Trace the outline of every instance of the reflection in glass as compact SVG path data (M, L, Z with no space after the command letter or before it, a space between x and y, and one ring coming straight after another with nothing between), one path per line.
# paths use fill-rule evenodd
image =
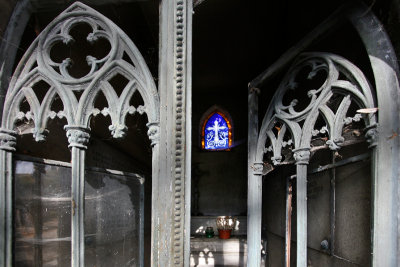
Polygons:
M14 245L15 257L15 266L71 266L71 170L67 163L49 164L20 160L15 160L14 165L15 182L14 215L15 239ZM143 266L143 231L144 179L138 175L94 168L85 171L85 266L107 267L132 266Z
M15 180L14 216L15 238L14 246L15 258L15 266L71 266L71 211L71 173L70 168L59 166L54 166L20 160L16 160L14 167Z
M135 175L127 174L114 174L98 171L86 170L85 197L85 265L98 267L102 266L106 267L133 266L142 266L143 244L143 184L144 180Z

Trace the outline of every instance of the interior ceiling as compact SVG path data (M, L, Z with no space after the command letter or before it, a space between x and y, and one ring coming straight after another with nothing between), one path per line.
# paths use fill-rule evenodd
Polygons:
M193 18L193 84L194 90L200 90L204 93L217 90L224 90L231 92L235 90L247 90L248 83L276 60L289 48L320 23L345 1L293 1L289 0L275 1L248 1L244 2L239 0L207 0L196 6Z

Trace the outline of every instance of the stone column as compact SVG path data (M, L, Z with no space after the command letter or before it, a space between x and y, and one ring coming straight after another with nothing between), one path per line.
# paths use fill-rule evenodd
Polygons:
M263 163L254 163L253 166L252 171L249 175L248 180L248 230L247 234L248 250L248 258L247 265L248 267L255 266L260 266L261 262L261 240L262 206L262 181Z
M160 4L159 92L160 98L160 139L158 164L159 168L159 176L153 182L153 194L157 199L153 199L153 229L152 266L166 267L173 266L189 266L189 246L190 229L189 225L190 213L190 173L191 139L190 135L191 119L191 37L192 0L162 0Z
M0 128L0 217L0 252L1 250L0 259L0 266L12 267L12 254L13 256L12 247L13 228L12 193L12 184L13 180L12 169L12 152L15 151L16 141L16 132L8 129Z
M307 267L307 166L309 162L310 158L310 148L301 148L293 150L296 162L297 174L296 184L297 188L296 206L297 204L297 244L296 248L297 252L297 267Z
M261 233L262 211L262 175L264 166L262 160L257 158L258 127L258 99L259 89L250 87L248 97L248 196L247 237L248 246L247 267L260 266L261 260Z
M71 148L71 162L72 166L71 173L72 178L71 183L71 253L72 251L71 260L71 266L76 267L83 267L85 263L84 256L85 251L84 240L84 208L85 204L84 201L85 167L85 154L90 136L89 129L84 127L68 125L64 127L66 129L70 150Z

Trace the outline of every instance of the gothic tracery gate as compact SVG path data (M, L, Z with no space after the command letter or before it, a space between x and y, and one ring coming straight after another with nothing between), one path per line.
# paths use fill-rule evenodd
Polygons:
M297 175L297 266L307 266L307 166L313 149L309 142L314 135L327 134L327 140L325 146L332 150L339 149L345 140L342 134L343 125L351 121L355 122L363 116L366 137L372 149L372 182L373 186L372 231L372 266L396 266L397 258L393 256L398 249L396 240L385 234L387 230L396 228L395 212L387 210L389 206L394 208L396 196L392 194L392 188L397 188L397 170L391 168L397 165L398 155L398 142L389 138L391 129L398 129L398 99L389 97L388 94L397 95L398 89L397 70L396 57L389 41L378 20L363 6L361 5L341 13L346 15L341 19L350 21L362 39L370 60L376 88L372 89L358 68L344 59L331 54L305 54L296 61L279 87L265 115L260 128L258 126L258 86L279 71L306 47L327 30L335 26L338 21L328 19L297 45L286 53L273 65L249 84L249 117L248 194L248 217L249 266L258 266L260 262L259 245L261 241L261 177L268 172L264 156L269 153L268 158L277 166L290 157L287 151L293 152L292 160L296 163ZM327 77L322 87L305 89L309 101L299 109L295 109L296 105L301 103L295 100L282 106L282 99L286 92L291 89L295 91L297 84L292 82L292 77L296 76L297 68L303 64L309 64L308 76L311 80L320 70L326 70ZM343 96L340 105L333 108L326 103L337 93ZM361 109L366 108L366 113L357 115L354 108L348 108L355 103ZM324 127L314 128L319 116L325 123ZM353 109L351 116L345 114ZM383 219L382 214L392 219ZM396 230L391 234L396 237ZM376 114L375 107L380 108ZM376 101L372 96L376 93ZM381 177L388 177L387 181Z
M65 127L71 152L71 205L72 209L71 224L71 266L84 266L85 244L84 217L85 197L85 154L90 136L90 118L98 115L109 116L111 121L109 129L113 138L123 138L127 130L125 123L127 114L146 114L148 121L148 133L153 152L153 160L158 158L159 107L159 96L152 76L141 54L127 35L112 22L96 11L83 4L76 2L51 22L32 44L20 62L15 72L6 97L0 133L1 145L0 171L1 183L0 193L1 199L0 209L2 218L1 225L2 236L0 246L3 251L1 266L12 266L13 221L13 209L12 204L13 194L12 183L13 179L12 154L15 150L16 140L15 124L19 121L32 121L34 125L33 135L36 141L45 141L48 121L56 117L65 118L68 123ZM79 76L70 74L71 59L67 57L59 61L54 59L51 53L53 48L58 45L67 45L75 41L71 33L72 29L83 24L91 29L85 41L95 44L100 40L108 42L110 50L103 58L97 58L91 55L86 55L86 61L89 66L88 72ZM111 78L122 75L128 81L119 96L110 83ZM101 111L95 107L95 101L100 94L104 94L107 104ZM44 83L48 85L46 92L42 96L33 89L37 83ZM134 106L129 102L137 91L145 105ZM153 177L157 180L158 170L157 159L153 161ZM53 104L58 97L62 103L62 109L54 110ZM29 109L22 108L23 102L29 103Z
M372 147L376 144L374 143L376 123L373 96L368 82L359 69L344 58L331 54L313 53L302 55L289 70L287 75L282 81L263 120L257 145L256 162L253 166L257 175L265 175L274 168L266 163L266 159L270 159L273 165L287 164L292 161L297 165L296 177L297 199L297 266L307 266L307 166L311 156L318 148L311 140L317 136L324 136L325 146L334 151L339 150L345 143L343 130L344 126L355 122L364 121L365 134ZM301 106L301 110L296 108L300 100L291 97L291 92L299 90L298 77L300 72L306 70L306 75L309 80L322 73L326 74L326 78L319 88L305 88L309 102L304 96L302 101L307 101L307 104ZM355 113L355 110L370 109L370 113ZM290 97L289 105L284 105L283 96ZM317 125L319 121L325 123ZM289 153L294 154L292 159Z

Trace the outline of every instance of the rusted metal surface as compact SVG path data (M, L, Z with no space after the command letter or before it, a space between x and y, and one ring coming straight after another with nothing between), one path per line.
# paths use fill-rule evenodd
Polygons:
M285 231L286 235L285 236L285 267L290 267L291 243L291 226L292 218L291 220L292 214L292 191L293 187L292 184L291 179L289 176L286 181L286 218L285 223L286 221Z

